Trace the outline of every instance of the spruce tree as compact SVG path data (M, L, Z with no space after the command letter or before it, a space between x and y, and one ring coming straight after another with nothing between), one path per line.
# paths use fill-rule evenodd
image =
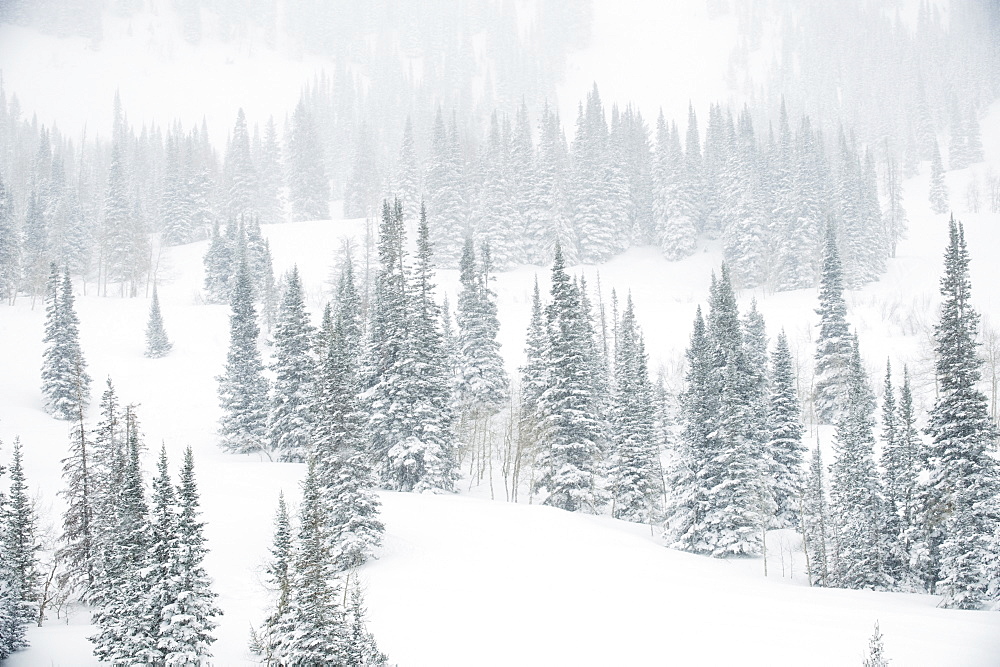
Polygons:
M814 411L818 423L825 424L835 423L843 413L847 393L848 373L852 345L846 317L846 306L843 294L843 278L841 262L834 229L828 226L819 297L820 305L816 312L821 316L815 354Z
M40 548L37 531L37 519L32 502L29 496L23 466L22 448L19 437L14 439L13 456L10 468L10 486L7 506L3 515L2 538L0 550L3 556L6 578L19 602L16 606L16 621L25 624L37 620L40 624L42 619L39 607L39 592L40 576L37 563L37 552Z
M933 154L931 162L930 189L929 195L932 212L940 214L947 212L949 207L949 199L947 186L944 179L944 170L939 148L935 140Z
M6 558L6 547L0 539L0 660L5 660L12 653L27 647L28 643L25 638L25 616L21 593L17 585L17 575L12 563ZM0 517L8 517L8 511L6 495L0 489ZM3 475L6 469L0 464L0 479ZM3 537L5 526L0 528L0 537Z
M231 220L241 216L256 213L256 207L258 183L258 175L250 151L250 139L245 116L242 108L239 108L233 133L229 140L224 169L228 188L226 199L226 207Z
M971 304L971 284L969 276L969 257L962 224L952 218L949 223L949 243L945 253L945 271L941 281L942 305L940 319L935 328L936 372L939 390L926 431L931 439L928 451L929 478L924 510L925 528L932 551L940 551L940 572L933 589L945 596L944 605L966 609L976 609L985 601L991 566L990 541L1000 521L996 499L1000 486L996 462L992 454L999 433L989 416L987 397L977 387L981 374L981 360L977 354L979 315Z
M919 470L917 444L913 428L912 401L907 377L904 384L904 391L898 406L892 379L891 363L887 361L887 365L883 391L881 468L884 472L883 485L885 500L885 523L884 536L886 552L886 569L896 589L906 589L909 583L909 562L910 558L908 542L912 518L913 495Z
M71 591L81 591L84 600L94 585L96 573L94 523L95 491L91 457L93 445L84 423L83 410L79 408L76 422L71 432L69 454L62 461L62 474L64 487L60 492L67 504L63 516L63 530L60 540L63 544L58 550L56 555L64 567L60 585Z
M459 330L457 339L458 365L455 391L460 411L473 419L480 416L489 417L496 413L505 402L508 392L508 380L499 351L500 346L496 339L500 324L497 318L496 295L489 287L490 275L490 246L484 246L477 264L472 238L466 240L460 265L460 288L457 304L457 318Z
M358 400L359 379L357 365L354 360L356 347L350 341L356 337L359 314L356 309L357 296L353 283L351 266L348 262L344 269L338 289L338 302L336 316L330 316L319 349L320 362L318 367L313 436L318 482L325 507L327 547L336 570L346 570L363 564L380 541L384 529L378 517L380 503L372 490L372 471L364 445L365 415L361 412Z
M833 585L833 579L835 563L832 540L832 532L834 525L831 517L827 495L823 460L818 446L812 453L801 502L802 507L803 535L805 549L807 556L811 585L828 586Z
M199 496L194 475L193 451L187 447L177 489L176 542L170 556L172 601L161 609L157 648L162 652L165 665L181 665L198 664L211 657L210 646L216 639L211 633L217 624L213 618L222 614L212 601L217 596L211 589L211 581L204 569L203 562L208 552L204 536L204 523L199 520Z
M557 246L552 271L551 302L546 310L550 340L547 349L547 385L539 400L544 434L537 463L539 471L533 492L545 492L543 503L566 510L597 512L605 501L598 479L601 430L595 407L593 365L588 355L592 342L587 340L588 325L583 321L579 289L566 272L561 248Z
M636 320L631 296L629 294L618 330L615 348L615 377L611 416L612 443L609 476L615 517L632 521L652 521L657 514L655 504L660 488L658 453L654 431L654 419L653 388L648 376L647 361L643 339Z
M835 585L847 588L886 589L890 584L883 538L885 519L881 487L875 466L873 451L875 443L874 430L875 399L868 385L855 336L849 369L846 402L836 427L835 449L836 457L831 469L831 507L838 519L836 538L838 547L837 560L833 581Z
M270 551L271 557L266 566L267 585L269 591L274 591L275 597L271 612L265 619L259 629L251 629L250 650L263 659L266 664L274 664L281 641L280 632L282 623L290 603L293 548L293 539L292 528L283 493L281 491L274 521L274 535Z
M42 375L42 388L46 411L58 418L69 420L75 419L80 411L85 411L89 401L90 378L86 371L86 364L79 343L79 321L75 311L72 284L67 268L62 277L53 263L47 287L46 313Z
M5 300L12 303L17 290L19 279L19 251L20 241L17 226L15 222L12 198L11 194L0 177L0 301Z
M795 527L799 525L804 479L804 457L806 449L802 442L803 428L800 418L801 409L797 395L792 360L785 333L781 330L772 357L772 370L770 378L770 392L767 419L769 438L765 450L771 491L776 507L776 526L781 527Z
M343 663L345 667L383 667L388 664L388 657L379 651L374 637L365 627L365 611L362 591L359 585L355 584L350 587L350 600L347 610L347 643Z
M304 461L311 449L310 432L314 417L311 410L312 387L315 364L311 348L315 329L310 323L305 307L302 285L296 265L288 276L285 294L279 312L274 334L274 360L271 367L275 375L267 433L268 449L283 461Z
M286 139L288 168L289 201L291 209L291 221L329 219L329 209L330 187L322 147L313 115L305 106L304 101L300 99L292 116L290 134Z
M146 332L146 347L145 356L152 358L159 358L168 354L172 347L172 343L170 342L164 329L156 285L154 284Z
M256 311L253 304L253 288L246 262L241 262L231 303L232 313L230 319L230 345L224 374L218 377L220 404L223 412L220 422L219 432L222 448L239 453L268 452L268 443L266 438L268 395L268 383L263 374L263 366L258 348L259 329L256 320Z

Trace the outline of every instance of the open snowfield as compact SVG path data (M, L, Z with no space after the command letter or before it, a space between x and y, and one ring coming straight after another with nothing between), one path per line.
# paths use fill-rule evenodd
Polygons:
M937 609L933 596L809 588L793 534L771 533L767 577L761 559L719 561L664 548L657 528L530 505L503 503L503 483L497 472L495 502L486 483L471 488L465 479L454 497L381 493L386 534L378 559L361 568L371 629L392 662L402 667L490 665L860 665L877 620L893 665L1000 665L1000 614ZM143 358L149 298L94 297L94 286L76 285L82 344L92 378L91 422L106 378L112 377L122 403L135 403L146 439L148 472L162 440L176 475L185 446L193 447L210 552L206 562L223 610L214 650L216 665L253 664L247 646L250 628L263 618L268 595L260 581L279 491L295 504L304 467L221 453L215 435L219 413L215 378L222 370L228 343L228 307L201 303L205 242L166 249L159 273L159 294L166 328L175 348L164 360ZM110 132L111 98L118 87L132 123L207 120L221 141L241 105L250 117L281 116L294 105L300 86L321 64L238 45L196 53L158 22L115 25L100 50L82 40L43 37L23 28L0 27L0 64L8 94L17 92L26 113L65 129ZM702 113L709 100L727 99L726 74L733 19L708 19L701 2L662 2L638 31L642 16L603 0L595 4L595 32L590 49L572 58L559 106L568 114L596 79L606 103L636 101L649 119L661 104L668 117L683 118L690 98ZM860 335L862 354L876 385L889 356L897 369L909 363L923 409L933 398L928 339L934 320L948 217L928 212L928 166L904 184L910 231L880 282L848 294L848 320ZM42 523L59 532L61 468L70 426L43 413L40 380L44 307L21 296L14 307L0 306L0 462L8 463L14 436L24 442L25 474L38 499ZM655 372L660 366L676 384L697 304L706 302L711 273L722 263L718 243L709 243L687 260L666 263L655 248L635 248L603 265L576 267L609 308L612 288L621 300L631 291ZM970 251L974 302L987 324L1000 328L1000 216L965 213L965 185L991 165L1000 172L1000 104L982 122L987 163L947 174L953 206L964 223ZM277 275L298 265L315 322L329 293L327 283L342 236L362 237L362 221L333 220L266 226ZM813 353L816 289L782 293L741 292L741 311L756 297L772 340L783 326L798 364L808 368ZM93 665L86 611L76 610L70 616L30 630L31 648L10 657L10 666ZM548 268L524 266L497 276L502 349L512 375L520 364L534 279L548 289ZM623 73L640 52L655 62L677 63L681 51L690 55L651 86L643 85L650 72ZM457 271L438 273L439 292L455 302ZM193 69L202 73L192 81L181 75Z

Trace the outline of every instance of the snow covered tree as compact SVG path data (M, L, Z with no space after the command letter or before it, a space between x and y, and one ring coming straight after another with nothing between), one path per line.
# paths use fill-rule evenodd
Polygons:
M831 468L831 509L838 518L836 534L837 556L832 583L839 587L881 589L889 587L883 531L885 526L882 492L874 461L874 423L875 401L862 365L856 337L854 337L847 379L847 394L843 412L836 425L835 448L835 460Z
M347 570L363 564L380 541L384 529L378 518L380 504L372 489L372 471L364 445L365 415L361 412L358 400L359 377L355 360L358 331L357 295L353 281L353 271L349 262L345 266L339 283L336 316L331 315L321 335L314 407L313 439L318 482L325 507L327 547L336 570Z
M259 154L256 159L258 175L257 209L263 224L271 224L285 221L284 200L285 181L282 165L282 154L273 117L269 117L264 133L264 137Z
M552 271L551 302L546 310L549 335L546 364L546 386L539 399L543 435L537 465L538 472L533 492L545 492L543 503L570 511L585 511L596 513L605 501L598 479L601 431L595 408L593 365L587 353L591 342L587 340L588 326L583 320L579 289L566 272L561 248L557 245Z
M253 302L253 288L246 261L240 263L231 303L232 311L230 319L230 345L224 374L218 377L220 404L223 412L220 422L219 432L222 448L239 453L267 452L268 383L263 374L263 366L258 346L259 329L256 320L256 313Z
M496 338L499 328L495 294L490 288L490 246L483 246L480 261L477 265L472 238L466 240L460 265L460 288L457 304L458 335L457 340L457 375L455 388L459 410L471 418L494 415L505 402L509 389L507 376Z
M827 236L819 296L820 305L817 311L821 318L815 353L814 411L816 420L822 424L835 423L843 412L848 378L852 344L846 317L846 304L844 300L842 267L834 229L831 225L827 230Z
M22 598L22 592L18 585L18 576L14 563L8 560L4 539L0 539L0 590L0 660L5 660L12 653L27 647L25 632L27 616ZM0 517L9 517L9 511L5 494L0 490ZM0 537L5 538L6 525L0 525ZM0 478L6 469L0 464Z
M60 584L70 590L81 590L85 599L94 582L96 566L94 526L94 483L91 458L93 445L85 428L83 410L79 408L77 420L71 432L69 454L62 461L62 475L65 487L59 493L65 498L66 506L63 516L63 532L59 540L64 543L57 552L57 557L65 566Z
M455 460L455 441L451 432L452 416L447 364L440 331L440 311L433 299L431 248L427 218L422 212L417 241L417 261L413 269L412 281L408 281L405 268L404 235L401 203L397 200L394 204L384 203L379 242L380 269L376 282L367 356L365 401L369 416L368 431L371 442L371 456L383 484L390 488L404 491L451 490L453 483Z
M19 438L15 438L13 446L13 456L10 468L10 485L7 506L0 515L3 519L0 547L4 563L2 567L12 595L19 601L14 610L16 618L11 621L25 624L37 620L40 624L42 619L38 609L40 576L37 563L37 552L40 548L38 542L37 519L26 481L23 465L22 447Z
M229 140L224 169L227 185L226 207L230 219L237 219L242 216L256 214L258 176L250 150L250 139L244 112L241 107L238 111L234 130Z
M941 281L942 305L940 319L935 327L936 373L939 390L926 430L931 439L927 461L930 477L926 494L924 520L930 552L940 552L940 572L931 586L944 596L944 605L966 609L977 609L986 599L991 559L989 543L1000 521L996 499L1000 488L996 461L992 454L999 432L989 416L987 397L978 389L982 363L977 352L977 334L980 317L971 304L971 284L969 276L969 257L962 224L952 218L949 223L949 243L945 253L945 271Z
M383 186L375 143L372 139L371 131L363 120L357 133L352 165L345 185L343 201L344 218L361 218L374 215L378 212L379 196Z
M892 381L891 366L888 361L883 392L881 466L884 472L883 485L885 500L885 517L886 567L896 589L905 589L911 588L910 561L910 542L914 516L915 493L921 455L919 439L915 430L913 408L908 375L904 369L904 385L898 406Z
M267 433L268 449L283 461L304 461L311 450L310 433L314 417L311 410L312 386L315 364L311 349L315 329L310 323L305 307L301 281L296 265L288 275L285 294L279 312L274 334L274 344L275 354L272 366L275 376Z
M301 98L292 116L290 135L286 140L288 167L289 204L293 221L308 220L324 220L329 218L330 185L324 161L323 150L315 120Z
M658 451L654 430L653 388L648 376L647 359L643 338L636 321L633 303L629 294L617 331L615 350L615 371L611 415L611 456L608 474L615 517L632 521L652 521L658 513L655 503L660 490Z
M939 214L947 212L949 207L949 199L947 186L944 179L944 170L939 148L935 140L933 154L931 162L930 189L929 197L932 211Z
M695 249L697 233L694 208L684 166L684 157L676 124L672 123L668 130L661 110L657 123L656 136L656 149L652 171L653 185L653 212L659 246L665 258L675 260L691 255Z
M818 446L812 453L801 502L803 537L811 585L830 586L833 582L834 557L832 539L832 534L835 524L830 515L821 451Z
M146 332L146 347L145 356L152 358L164 357L171 350L172 345L167 336L163 323L156 285L154 284Z
M86 365L79 343L79 321L75 311L72 283L67 268L61 277L56 267L52 265L47 287L45 333L43 341L46 347L43 355L42 388L46 410L58 418L70 420L86 409L89 402L90 377L86 372Z
M802 442L803 428L800 418L801 409L797 395L794 372L786 335L783 329L778 337L772 357L772 371L770 377L770 392L767 419L769 438L765 448L770 490L776 506L776 526L781 527L795 527L799 525L800 506L804 480L804 456L806 449Z
M432 136L431 157L426 177L427 209L431 227L431 242L436 251L438 265L449 267L455 266L459 260L463 240L468 234L467 203L463 185L463 166L456 130L453 126L450 136L446 128L443 113L440 108L436 112Z
M0 177L0 299L12 303L18 287L20 266L19 265L19 251L20 241L17 226L15 222L11 194Z
M365 627L365 612L362 592L359 584L354 584L350 589L350 601L347 608L347 644L344 657L344 667L383 667L388 664L388 657L379 651L374 637Z
M208 552L203 532L204 523L199 520L199 496L194 475L194 462L191 448L187 446L177 488L176 541L170 555L171 601L161 608L157 645L163 656L163 665L187 665L198 664L211 657L210 646L215 640L212 631L217 625L213 618L222 614L212 601L217 596L211 589L211 581L204 569L203 562Z
M878 622L876 622L874 632L869 641L869 651L868 655L863 663L863 667L889 667L889 659L886 658L882 632L881 634Z
M293 532L283 492L280 492L274 523L274 535L270 551L271 557L266 567L266 571L268 590L275 592L275 598L271 612L263 622L259 630L252 628L250 648L253 653L263 658L266 664L273 664L277 657L276 653L281 639L279 634L283 618L287 611L290 602L293 549Z

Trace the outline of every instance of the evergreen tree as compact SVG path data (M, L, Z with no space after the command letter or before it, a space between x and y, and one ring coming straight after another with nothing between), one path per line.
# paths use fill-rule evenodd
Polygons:
M508 380L496 337L499 329L495 293L489 288L490 274L490 246L483 247L480 261L477 265L472 238L468 237L466 241L460 266L460 288L457 305L458 334L457 343L458 349L456 391L459 410L473 418L480 416L489 417L496 413L505 402L508 392Z
M269 117L264 133L264 138L257 160L259 189L257 195L257 209L260 213L260 220L265 224L285 222L284 200L285 180L282 167L282 154L273 117Z
M885 589L890 585L883 539L884 531L884 517L883 500L874 460L874 423L875 399L868 385L855 336L848 374L847 395L843 413L837 422L835 445L836 458L831 468L831 509L839 519L836 535L838 551L833 583L839 587Z
M361 588L356 584L350 588L350 601L347 611L347 645L344 657L344 667L383 667L388 664L388 657L379 651L374 637L365 627L365 612Z
M20 243L18 231L13 212L13 204L11 194L4 185L2 178L0 178L0 300L6 300L9 304L13 301L19 283L19 249Z
M16 622L26 623L37 620L40 624L42 617L38 606L40 577L37 564L37 552L40 548L37 531L37 519L32 502L29 496L23 466L21 441L16 437L13 446L13 455L10 471L10 485L8 503L3 515L2 540L0 547L4 562L5 577L19 602L16 611Z
M404 217L408 219L416 219L419 214L419 203L422 197L420 170L414 143L413 131L411 119L407 116L401 145L395 182L395 192L403 203ZM378 211L372 211L373 218Z
M542 416L543 440L537 463L540 472L532 492L545 492L544 503L567 510L597 512L604 503L604 495L598 484L598 465L601 431L595 408L593 365L588 357L587 324L583 321L579 289L566 273L561 248L557 246L552 271L551 304L546 308L549 336L546 364L546 387L539 399L539 410Z
M772 358L768 412L769 439L766 446L765 454L769 472L771 492L776 506L776 526L781 527L795 527L799 525L800 506L804 480L804 456L806 449L802 442L803 428L800 419L800 406L796 390L792 360L785 334L783 330L779 335Z
M217 595L211 590L211 581L204 570L203 561L208 552L203 534L204 524L198 520L199 496L194 476L193 450L189 447L185 449L184 461L177 490L178 508L176 519L176 543L170 556L172 601L161 609L157 648L162 652L164 665L185 665L198 664L211 656L210 645L216 640L211 632L217 625L213 618L222 614L212 601Z
M274 523L274 538L270 549L271 557L266 567L267 583L270 591L275 592L276 598L270 613L259 630L251 629L250 651L262 658L266 664L274 664L280 644L280 635L281 625L288 610L291 593L291 582L293 547L292 527L283 493L279 497Z
M258 176L250 150L250 139L245 116L242 108L239 108L232 136L230 136L224 171L227 177L227 208L230 219L237 219L242 216L256 214L256 206L258 186Z
M268 383L263 374L263 366L257 344L259 333L253 301L253 289L246 262L241 262L231 303L232 313L230 320L230 346L224 374L218 377L220 404L223 411L219 431L222 447L227 450L239 453L267 452L268 443L266 438L268 395Z
M5 660L12 653L27 647L28 643L25 638L25 616L21 592L18 587L16 570L7 559L4 543L0 539L0 556L4 556L0 562L0 660ZM5 494L0 490L0 517L9 517L9 511ZM5 468L0 464L0 478L4 474ZM4 537L5 527L0 532L0 537Z
M817 311L821 318L815 356L814 411L818 423L825 424L835 423L844 411L844 403L847 395L848 371L852 343L846 319L846 306L843 295L843 285L842 268L834 230L831 225L827 230L825 253L819 295L820 305Z
M989 543L1000 521L996 499L1000 487L996 462L991 452L998 436L997 428L990 419L987 399L977 387L981 374L981 360L977 354L979 315L971 304L971 284L969 276L969 258L962 224L952 218L949 223L949 244L945 253L945 271L941 281L942 305L940 319L935 328L936 372L939 390L926 431L932 441L928 450L929 478L924 510L925 529L931 552L940 552L940 573L931 586L945 596L944 605L966 609L977 609L986 599L991 558Z
M280 461L304 461L311 448L310 433L314 417L311 412L312 382L315 366L311 348L314 331L305 308L302 286L296 265L288 276L285 295L280 308L274 335L275 356L272 366L275 376L267 433L268 449L277 454Z
M65 544L57 551L57 558L64 563L64 571L60 584L68 590L82 590L84 600L93 585L95 576L94 511L94 482L91 468L92 445L85 427L82 407L77 413L77 420L71 433L69 455L62 460L62 475L65 487L59 492L65 499L66 509L63 515L63 532L59 540Z
M883 393L881 466L884 472L883 483L885 502L885 516L886 570L897 589L909 588L909 562L910 558L908 541L912 518L912 505L918 470L918 453L916 435L913 429L912 398L910 394L908 376L904 383L904 390L898 407L892 380L891 364L887 361Z
M632 521L652 521L656 514L655 501L660 489L658 458L654 429L653 387L649 380L644 342L636 320L630 294L617 331L615 350L615 380L611 414L612 454L609 469L609 480L613 498L613 516Z
M888 667L889 663L889 659L885 656L885 652L883 640L883 636L880 631L878 622L876 622L874 632L869 642L869 653L864 662L862 667Z
M442 110L439 108L436 113L432 136L431 158L426 177L427 209L431 222L431 242L437 253L437 262L443 266L450 267L456 264L460 255L463 240L468 232L467 207L465 195L462 188L463 178L463 166L459 149L457 134L454 130L450 137L446 128Z
M287 140L288 180L292 221L329 219L329 209L330 187L315 119L300 99L292 117L291 132Z
M352 165L344 189L343 213L345 218L363 218L377 213L379 194L383 185L375 148L367 125L363 120L357 134Z
M668 130L661 110L657 123L656 138L656 151L652 170L653 186L653 211L660 250L668 260L676 260L691 255L695 249L697 233L694 208L684 166L684 157L676 125L672 123Z
M833 584L835 560L831 542L831 534L834 527L827 498L824 470L820 448L816 447L811 456L802 502L803 535L812 585L828 586Z
M228 226L226 236L221 235L219 223L215 221L212 227L211 237L208 249L203 259L205 270L205 278L204 287L206 294L206 300L210 303L224 303L230 298L229 282L232 268L234 249L229 238L237 229L236 225L232 223Z
M133 413L129 410L126 417L127 431L127 452L116 499L115 514L112 522L105 522L107 533L103 541L98 541L95 547L97 562L93 585L88 598L95 608L91 618L99 632L91 638L96 656L108 662L125 663L141 653L148 654L155 649L155 619L151 619L145 608L148 582L144 575L149 559L148 551L151 543L151 532L140 464L140 441Z
M351 263L345 265L338 288L338 303L336 317L331 315L321 339L314 423L315 462L320 490L325 506L327 547L335 570L346 570L363 564L380 541L384 528L378 518L380 502L372 490L372 472L364 446L365 417L357 401L359 382L357 365L354 360L358 321L357 294L353 283Z
M940 214L947 212L949 207L949 199L947 186L944 179L944 170L939 148L935 140L931 163L930 190L929 194L932 212Z
M145 356L152 358L164 357L171 350L172 346L164 329L156 285L154 284L146 333L146 349Z
M78 329L79 323L74 307L72 283L67 269L61 277L53 264L47 288L45 334L43 341L46 347L43 357L42 386L46 410L58 418L70 420L86 409L89 402L89 388L90 380L80 346Z

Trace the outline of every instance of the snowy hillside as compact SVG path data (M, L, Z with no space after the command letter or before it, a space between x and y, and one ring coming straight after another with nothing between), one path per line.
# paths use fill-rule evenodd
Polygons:
M392 664L402 667L480 665L647 665L658 664L861 665L877 621L892 665L996 665L1000 659L1000 613L939 608L940 596L812 587L806 575L801 537L790 529L768 533L766 558L715 559L666 548L661 528L529 503L523 479L518 503L507 502L508 480L499 468L474 476L467 460L452 495L379 492L386 532L375 558L356 571L366 595L368 626ZM227 358L230 307L204 302L206 240L165 248L157 266L157 289L173 351L161 360L143 357L151 291L145 283L135 298L98 296L96 283L74 278L82 344L92 378L90 423L107 377L112 379L123 404L135 403L146 443L143 465L150 472L162 441L175 475L187 446L194 451L209 553L205 563L224 613L215 632L212 665L258 665L248 646L251 629L260 626L271 598L264 574L279 491L296 507L306 466L220 451L218 381ZM207 121L220 152L239 106L256 118L290 115L301 88L326 63L281 43L269 50L254 38L194 47L184 42L166 10L141 15L141 20L108 19L99 49L84 38L44 36L28 28L0 25L0 69L7 92L16 92L26 115L69 132L110 134L113 96L119 89L134 124ZM558 103L566 128L595 80L608 104L635 102L651 120L660 106L673 118L685 118L689 104L744 99L727 78L738 29L734 16L710 17L702 2L660 3L646 15L603 0L596 3L590 47L570 55ZM931 164L923 160L917 175L902 182L909 229L880 280L847 293L848 321L859 336L863 362L876 387L889 358L895 368L909 366L922 415L935 399L932 341L949 215L932 213L928 200ZM721 240L700 238L694 255L668 262L654 245L632 247L603 263L571 266L606 309L632 295L653 375L661 373L670 392L680 392L696 308L708 303L710 283L724 261ZM66 456L70 425L45 413L39 388L45 311L42 299L21 294L14 304L0 309L0 442L0 462L7 466L13 439L23 442L26 476L37 502L46 554L61 530L61 460ZM946 173L954 214L964 222L971 258L973 300L988 333L1000 331L1000 213L970 211L970 182L984 189L1000 168L1000 101L980 120L986 161ZM297 266L314 325L331 297L344 238L363 248L366 221L341 217L341 201L332 202L333 219L263 225L277 277ZM737 293L741 314L756 300L772 343L781 329L787 333L796 369L811 369L815 349L817 288L776 292L760 286ZM550 266L521 264L495 275L501 355L512 378L523 364L534 281L548 294ZM95 632L83 607L70 606L27 634L31 645L4 662L13 666L97 664L87 637ZM458 270L436 272L437 295L455 304L461 286ZM811 426L805 440L832 458L832 426ZM640 52L645 62L671 62L664 75L628 67ZM766 49L755 53L751 67L763 70ZM658 30L637 30L646 21Z

